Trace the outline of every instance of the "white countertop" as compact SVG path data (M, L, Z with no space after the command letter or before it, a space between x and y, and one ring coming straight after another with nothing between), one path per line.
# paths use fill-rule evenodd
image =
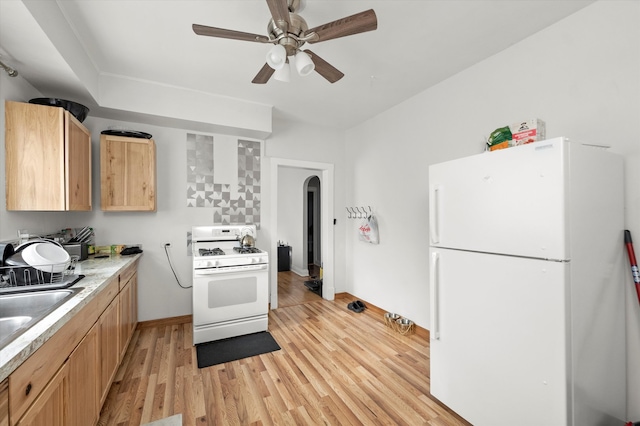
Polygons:
M90 258L79 263L75 273L85 275L85 277L70 288L82 288L82 290L10 343L0 351L0 382L6 378L65 324L100 292L113 276L117 276L120 272L137 260L142 254L129 256L112 255L108 257L96 259Z

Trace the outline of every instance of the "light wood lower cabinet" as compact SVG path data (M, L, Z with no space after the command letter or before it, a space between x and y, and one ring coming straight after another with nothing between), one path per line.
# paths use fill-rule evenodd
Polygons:
M137 274L134 272L123 285L121 281L121 290L119 296L120 321L119 340L119 359L121 360L124 356L136 326L137 322Z
M39 426L95 425L99 417L99 413L137 323L137 285L136 262L118 276L113 278L97 296L71 319L8 377L8 399L5 381L0 384L0 426L32 425Z
M0 382L0 426L9 426L9 396L8 379L3 380L5 381Z
M26 412L17 425L22 426L38 426L42 425L53 426L67 426L71 424L68 413L69 397L69 369L66 362L56 374Z
M100 362L101 366L100 375L100 406L106 398L112 380L115 375L118 366L119 360L118 331L119 331L118 312L119 297L116 297L104 312L99 321Z
M97 373L100 367L99 348L98 344L99 330L98 324L95 324L72 353L67 362L69 365L69 396L70 424L75 425L92 425L96 423L99 417L99 399L98 390L100 376Z

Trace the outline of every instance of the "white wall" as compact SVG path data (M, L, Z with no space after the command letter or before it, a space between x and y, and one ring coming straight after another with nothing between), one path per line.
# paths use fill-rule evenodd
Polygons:
M348 182L346 205L371 205L379 220L380 246L372 246L358 241L355 233L356 223L349 223L346 236L347 291L384 309L410 318L423 327L429 328L429 295L427 251L428 241L428 165L477 153L483 149L483 139L494 129L519 120L537 117L547 122L547 137L564 136L589 143L610 144L611 150L624 156L626 171L626 224L640 245L640 138L637 127L640 122L640 3L633 1L603 1L591 6L451 78L347 132ZM634 295L630 272L624 284L628 290L629 420L640 420L640 321L640 305Z

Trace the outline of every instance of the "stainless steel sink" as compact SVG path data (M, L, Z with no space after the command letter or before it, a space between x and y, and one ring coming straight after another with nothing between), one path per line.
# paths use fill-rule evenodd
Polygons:
M74 288L15 294L0 295L0 349L3 348L46 316L52 312L80 291L83 288Z

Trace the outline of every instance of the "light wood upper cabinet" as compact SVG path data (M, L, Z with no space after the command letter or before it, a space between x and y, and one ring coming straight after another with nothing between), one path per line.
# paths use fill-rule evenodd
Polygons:
M9 101L5 101L5 124L6 200L7 210L56 211L66 211L70 210L91 211L91 133L64 108Z
M100 145L101 209L105 211L156 211L156 159L155 144L153 140L149 139L125 137L108 135L101 135Z
M74 116L65 111L66 115L65 123L66 129L65 134L68 135L65 141L66 193L66 203L68 210L81 211L87 211L92 209L91 176L91 134Z

